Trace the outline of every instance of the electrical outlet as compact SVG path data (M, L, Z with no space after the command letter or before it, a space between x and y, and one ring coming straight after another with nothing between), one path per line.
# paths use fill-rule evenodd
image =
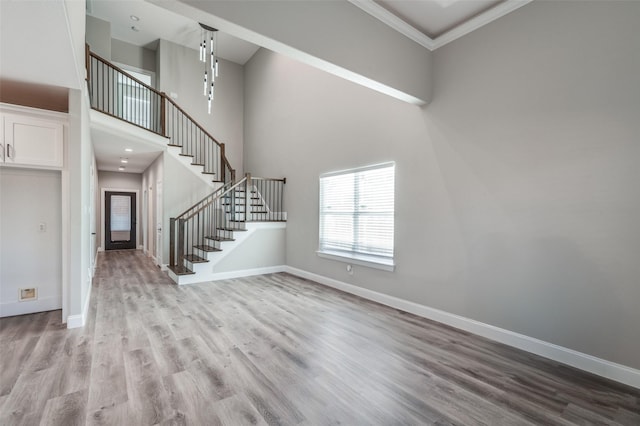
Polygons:
M46 224L45 222L41 222L40 224L39 222L39 232L46 232Z

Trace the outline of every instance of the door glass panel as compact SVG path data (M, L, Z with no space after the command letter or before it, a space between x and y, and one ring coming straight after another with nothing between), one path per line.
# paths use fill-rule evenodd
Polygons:
M110 226L111 234L111 241L115 242L118 241L131 241L131 196L112 195L110 204L111 214Z

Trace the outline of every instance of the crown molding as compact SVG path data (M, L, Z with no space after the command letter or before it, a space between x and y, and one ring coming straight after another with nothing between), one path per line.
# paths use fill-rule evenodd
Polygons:
M375 0L347 0L351 3L382 22L397 31L431 51L435 50L491 22L529 3L534 0L508 0L480 14L447 32L434 39L429 37L417 29L373 1Z
M390 12L372 0L347 0L352 4L361 9L388 26L397 31L426 48L430 50L435 50L435 45L434 40L406 22Z
M487 24L533 1L534 0L507 0L467 21L460 25L441 35L434 40L434 50L447 44Z

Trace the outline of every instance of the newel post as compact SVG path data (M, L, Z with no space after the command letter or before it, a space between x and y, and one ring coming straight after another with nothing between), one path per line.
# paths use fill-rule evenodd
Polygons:
M170 256L169 263L170 267L174 268L176 263L175 260L175 223L176 219L174 218L170 218L170 243L169 254L170 252L169 258Z
M165 92L161 92L160 114L160 118L161 134L166 137L168 136L166 132L166 96ZM173 143L175 142L171 142L169 143Z
M220 167L218 171L217 169L218 176L222 175L222 182L223 180L225 184L226 182L226 166L225 157L226 159L225 152L225 145L226 144L222 143L218 146L220 146Z
M85 44L85 63L86 75L85 79L88 83L89 82L90 74L90 47L86 42Z
M179 268L184 266L183 258L184 260L184 232L186 220L184 219L178 219L178 237L177 246L178 244L177 251L177 260Z
M244 208L245 216L245 222L251 221L250 220L251 200L251 196L250 192L251 188L251 176L250 172L245 174L246 179L245 184L245 198L244 202L245 204Z

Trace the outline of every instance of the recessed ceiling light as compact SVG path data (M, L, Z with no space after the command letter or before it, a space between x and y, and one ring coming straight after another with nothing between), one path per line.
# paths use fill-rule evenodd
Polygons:
M124 171L125 169L126 168L121 166L117 169L120 171Z
M130 19L134 21L138 21L141 19L138 16L134 15L130 15Z
M120 162L125 164L128 163L128 159L124 158L121 158Z
M134 150L130 148L125 148L125 151L127 152L131 152Z
M131 30L133 30L135 32L139 32L139 29L135 26L131 26Z

